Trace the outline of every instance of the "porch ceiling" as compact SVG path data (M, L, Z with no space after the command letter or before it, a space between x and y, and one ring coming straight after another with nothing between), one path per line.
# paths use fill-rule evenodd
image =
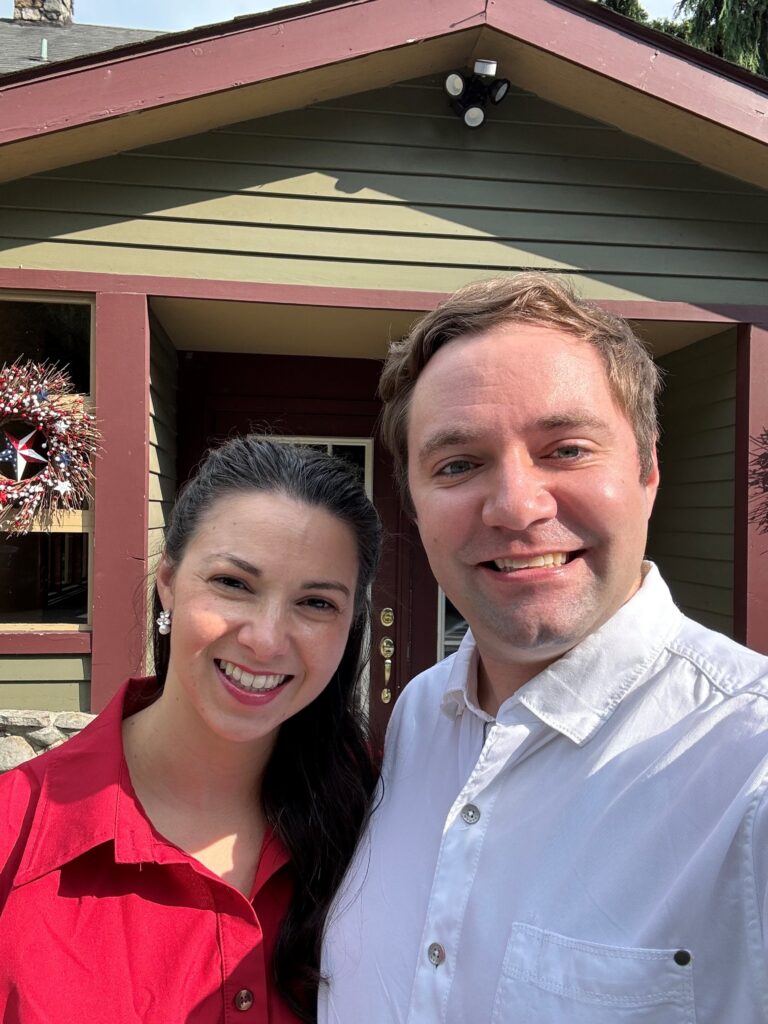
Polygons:
M422 313L411 310L384 310L340 307L165 298L153 298L150 304L153 312L176 348L182 350L384 359L390 340L403 336ZM657 357L733 328L731 323L650 321L632 321L634 327Z

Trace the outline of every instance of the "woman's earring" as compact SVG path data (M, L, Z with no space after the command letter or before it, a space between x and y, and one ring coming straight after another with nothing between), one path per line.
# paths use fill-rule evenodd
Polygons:
M161 635L168 635L171 631L171 610L162 610L159 614L156 620L158 631Z

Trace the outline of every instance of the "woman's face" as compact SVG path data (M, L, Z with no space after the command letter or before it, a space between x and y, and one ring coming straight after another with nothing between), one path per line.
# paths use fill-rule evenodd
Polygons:
M163 561L158 571L158 590L164 609L172 611L169 665L164 694L183 718L192 714L212 734L238 743L273 739L280 724L310 703L325 688L340 662L352 623L358 571L357 544L351 528L324 509L310 506L278 493L235 493L224 494L211 508L186 546L181 562L173 569Z

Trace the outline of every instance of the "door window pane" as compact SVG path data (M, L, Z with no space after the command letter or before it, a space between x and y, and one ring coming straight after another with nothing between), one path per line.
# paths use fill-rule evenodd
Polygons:
M468 628L468 624L447 597L441 588L438 592L439 609L438 614L438 661L454 653L458 648Z

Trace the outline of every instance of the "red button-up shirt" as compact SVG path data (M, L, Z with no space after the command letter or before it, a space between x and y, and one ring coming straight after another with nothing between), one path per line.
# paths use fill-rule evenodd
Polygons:
M97 719L68 743L0 777L0 1007L4 1024L215 1024L296 1024L297 1020L277 994L271 979L271 960L277 933L292 893L291 869L285 849L273 834L266 838L249 899L156 832L135 796L122 750L121 719L147 702L146 694L153 681L131 680Z

